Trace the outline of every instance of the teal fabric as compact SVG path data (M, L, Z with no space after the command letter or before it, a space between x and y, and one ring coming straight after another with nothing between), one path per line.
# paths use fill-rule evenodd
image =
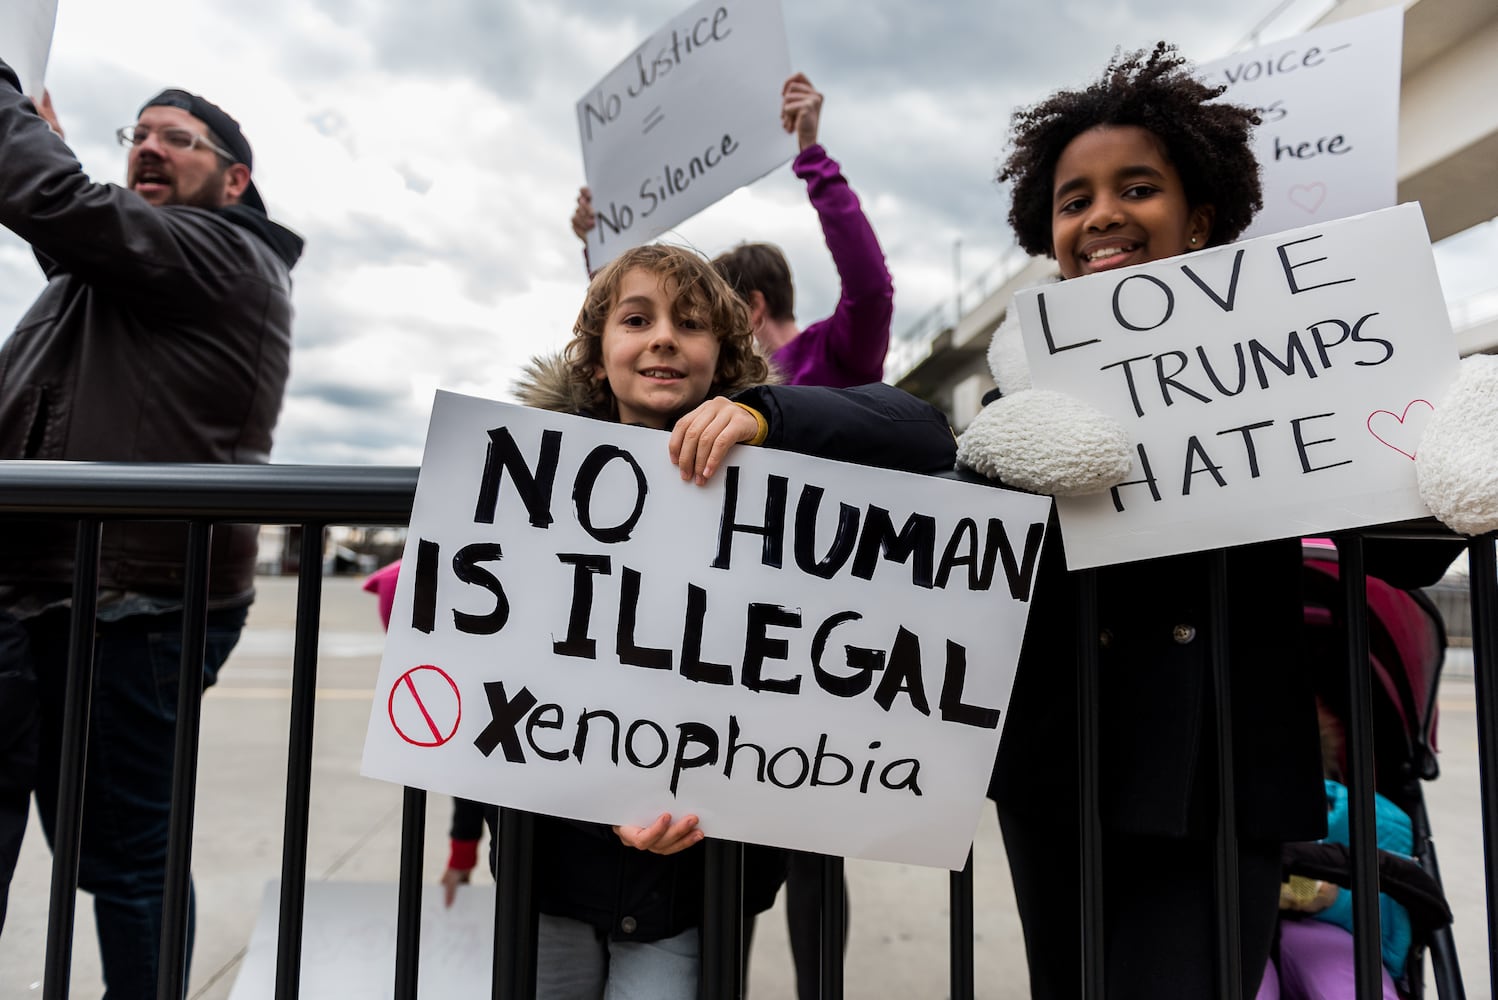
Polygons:
M1411 925L1406 909L1385 894L1380 894L1381 955L1384 964L1395 979L1402 977L1411 942ZM1391 801L1376 794L1375 805L1377 845L1379 849L1409 857L1413 850L1413 832L1409 817ZM1332 780L1325 781L1329 812L1326 842L1349 845L1349 796L1346 787ZM1332 905L1313 916L1353 931L1353 918L1351 892L1344 889L1338 893Z

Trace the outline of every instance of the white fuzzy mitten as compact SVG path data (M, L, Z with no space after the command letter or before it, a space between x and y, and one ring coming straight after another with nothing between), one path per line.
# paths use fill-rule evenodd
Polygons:
M987 356L1002 397L986 406L962 434L958 444L958 462L1013 487L1058 497L1099 493L1124 481L1132 467L1132 453L1122 424L1078 398L1060 392L1032 389L1015 310L1011 307L1003 325L996 331Z
M1498 530L1498 355L1475 355L1462 360L1456 380L1439 401L1418 445L1416 467L1421 497L1435 516L1449 527L1464 534L1475 535Z

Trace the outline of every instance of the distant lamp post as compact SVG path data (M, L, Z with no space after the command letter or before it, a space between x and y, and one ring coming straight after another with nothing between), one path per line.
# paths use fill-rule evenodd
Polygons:
M961 241L960 237L954 241L953 253L955 313L953 323L954 331L960 321L962 314Z

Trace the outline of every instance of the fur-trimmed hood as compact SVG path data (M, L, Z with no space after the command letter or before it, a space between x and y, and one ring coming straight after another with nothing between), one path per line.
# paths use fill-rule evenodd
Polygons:
M524 367L512 387L517 399L522 405L550 411L575 414L588 412L588 401L582 387L569 378L569 370L563 354L556 352L533 357Z

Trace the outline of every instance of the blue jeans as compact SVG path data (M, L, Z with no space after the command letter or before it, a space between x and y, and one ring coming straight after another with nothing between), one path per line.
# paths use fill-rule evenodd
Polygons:
M39 729L36 688L26 636L20 622L0 609L0 933L4 928L9 887L28 820L30 795L34 786Z
M181 657L182 613L176 612L97 622L93 692L83 810L79 887L93 894L106 1000L151 1000L156 996L176 723L177 685ZM39 815L49 843L54 842L70 612L54 609L26 622L41 697L43 726L36 794ZM246 607L209 612L204 670L204 687L211 686L244 627ZM193 939L190 895L188 957Z
M538 916L537 1000L697 1000L699 977L699 930L693 927L672 938L649 942L614 941L585 922L544 914Z

